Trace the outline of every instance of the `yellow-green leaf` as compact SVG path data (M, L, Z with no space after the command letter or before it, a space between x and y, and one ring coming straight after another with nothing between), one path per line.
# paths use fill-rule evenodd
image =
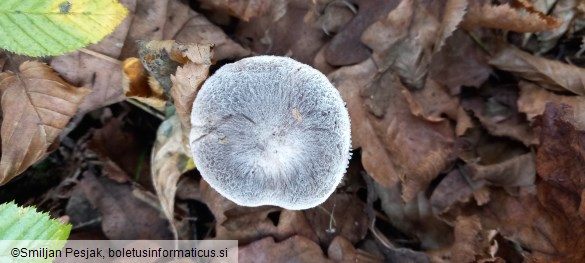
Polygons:
M61 250L66 243L71 230L71 225L60 222L59 220L50 218L49 214L44 212L39 212L33 207L19 207L13 202L0 204L0 262L13 263L48 263L53 262L55 257L47 253L38 257L24 257L24 254L19 253L15 254L14 248L26 248L28 251L45 249L45 251L54 250ZM14 255L20 254L19 257Z
M96 43L112 32L127 14L127 10L115 0L0 0L0 44L0 48L16 53L31 56L61 55L90 44Z

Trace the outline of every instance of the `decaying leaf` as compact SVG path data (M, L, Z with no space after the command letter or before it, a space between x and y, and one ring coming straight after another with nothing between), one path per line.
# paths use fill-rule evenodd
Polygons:
M366 252L355 248L350 241L341 236L336 236L331 243L332 244L328 247L327 254L329 258L338 262L351 262L374 263L379 263L383 262L383 259L369 254Z
M365 30L361 38L364 43L374 51L372 57L378 67L378 71L383 72L390 69L398 74L405 85L418 89L422 89L428 73L432 55L432 46L435 42L437 29L439 30L439 21L429 6L422 5L414 0L404 0L383 19L374 23Z
M184 143L188 146L188 137L191 127L191 112L194 100L198 91L209 74L209 68L212 64L213 52L213 45L192 45L178 45L183 57L189 59L183 66L176 69L176 74L170 76L172 84L171 94L181 126L184 136Z
M1 129L2 147L2 154L0 162L0 185L4 184L21 173L45 155L49 147L57 138L60 132L67 124L71 117L75 114L80 103L91 92L85 88L77 88L69 84L62 79L46 64L38 62L24 62L19 68L20 73L6 72L0 73L0 91L2 95L1 103L3 116Z
M444 14L445 14L442 20L438 35L435 41L434 48L435 53L441 50L447 38L449 38L457 28L462 21L467 11L467 8L469 4L469 0L448 0L445 6Z
M177 229L174 215L175 195L177 188L177 183L181 175L188 170L193 168L193 165L189 165L191 156L188 146L183 141L184 136L183 131L180 126L178 115L173 115L162 123L158 128L156 141L153 147L151 159L151 171L152 181L158 197L164 214L171 225L175 238L177 238Z
M239 240L239 244L246 244L263 238L269 236L273 237L276 241L281 241L295 235L301 236L316 243L319 239L311 227L303 211L293 211L271 206L251 207L241 207L223 197L202 180L200 184L201 193L203 202L207 204L209 208L215 217L216 223L215 230L217 239L235 239Z
M516 103L518 99L517 90L512 87L507 87L492 87L486 91L484 91L477 96L469 96L462 99L461 105L465 110L469 110L490 133L495 136L505 136L520 141L527 146L538 144L538 139L532 128L526 121L525 115L519 113Z
M445 168L450 159L453 143L454 132L446 121L432 123L415 116L410 112L408 104L400 92L405 88L394 74L387 72L378 76L376 66L371 59L355 66L345 67L330 74L329 78L339 90L347 104L352 122L352 140L353 148L362 148L362 161L367 173L383 186L390 187L401 181L403 196L407 201L413 198L436 176ZM366 99L361 95L367 87L376 90L385 90L388 99L387 106L383 107L383 114L380 119L369 112L364 102L373 96L366 93Z
M243 263L252 262L303 262L326 263L333 263L333 261L326 258L322 250L317 244L310 240L301 236L294 236L281 242L276 243L273 238L269 237L262 239L243 247L239 248L238 255L239 261ZM270 253L266 253L266 251L270 251Z
M514 6L507 4L498 5L484 4L477 3L469 6L468 12L463 23L464 27L469 28L476 27L495 28L519 32L538 32L558 28L561 22L559 19L547 15L534 9L532 6L525 1L514 1Z
M566 96L555 94L544 89L531 82L522 81L519 83L520 91L520 96L517 102L519 111L527 114L528 119L533 120L536 116L541 115L545 112L546 104L549 103L560 103L568 105L573 108L572 114L575 121L574 125L581 130L585 130L585 98L581 96Z
M423 249L428 250L437 249L443 246L449 245L453 238L451 227L442 221L433 214L432 207L429 199L420 191L413 199L406 202L402 202L400 187L396 186L387 188L376 183L375 190L381 201L382 209L394 226L405 233L409 233L415 236Z
M138 58L131 57L123 61L123 86L126 97L135 99L148 105L162 112L166 103L167 99L162 89L156 80L149 78L148 74Z
M245 21L249 21L250 18L262 15L271 10L272 6L277 4L283 0L276 1L264 0L247 0L243 1L215 0L205 0L201 2L205 5L204 8L221 10L239 18Z
M311 4L310 1L286 1L285 9L285 13L281 13L277 16L272 12L250 19L249 23L241 23L236 30L240 40L255 53L262 54L284 56L289 56L296 60L311 65L316 53L323 47L326 42L325 33L319 28L313 28L305 23L299 18L304 15Z
M342 194L334 194L322 204L317 207L304 211L309 223L319 238L320 244L324 247L329 247L332 241L336 237L342 237L354 244L358 242L364 238L367 232L368 227L368 223L365 212L365 205L361 202L357 200L354 196Z
M144 202L134 196L130 185L126 184L118 184L103 177L97 177L89 172L85 172L79 185L85 195L92 205L98 209L102 218L102 231L109 239L116 240L143 239L161 240L168 239L172 237L171 233L168 228L166 220L161 217L159 210Z
M568 91L585 97L585 69L530 54L512 46L510 46L497 53L490 61L491 65L502 70L508 71L516 74L523 78L537 83L541 86L548 89L558 91Z

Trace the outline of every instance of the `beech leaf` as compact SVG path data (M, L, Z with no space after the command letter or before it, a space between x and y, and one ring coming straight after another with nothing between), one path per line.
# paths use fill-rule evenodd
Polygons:
M115 0L104 1L100 0L71 0L67 1L55 0L30 0L26 1L10 0L2 0L0 4L0 35L0 47L16 53L32 56L61 55L87 45L96 43L114 30L127 14L127 10Z
M0 161L0 185L4 184L25 170L43 157L50 146L75 113L82 100L89 94L90 90L85 88L76 88L63 80L46 64L38 62L25 62L19 66L20 73L6 72L0 73L0 80L1 104L3 116L1 131L2 147L2 155Z

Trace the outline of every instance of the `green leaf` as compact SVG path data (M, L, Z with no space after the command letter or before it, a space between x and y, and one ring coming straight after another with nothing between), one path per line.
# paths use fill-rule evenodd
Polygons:
M112 32L127 14L127 10L115 0L0 0L0 39L0 48L19 54L31 56L50 56L60 55L99 41Z
M52 250L59 250L63 248L71 230L71 225L62 223L55 219L51 219L47 213L37 212L34 207L19 207L13 202L9 203L0 204L0 262L52 262L55 257L39 258L34 259L28 258L15 258L11 256L10 250L14 248L24 248L31 249L46 248ZM46 240L54 240L49 242Z

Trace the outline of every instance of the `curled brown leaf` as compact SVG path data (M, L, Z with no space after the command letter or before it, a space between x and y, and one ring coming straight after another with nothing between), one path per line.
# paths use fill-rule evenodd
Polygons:
M566 91L583 96L585 96L585 70L576 66L563 63L530 54L510 45L497 53L489 62L491 65L502 70L508 71L518 75L523 78L537 83L541 86L548 89L558 91Z

